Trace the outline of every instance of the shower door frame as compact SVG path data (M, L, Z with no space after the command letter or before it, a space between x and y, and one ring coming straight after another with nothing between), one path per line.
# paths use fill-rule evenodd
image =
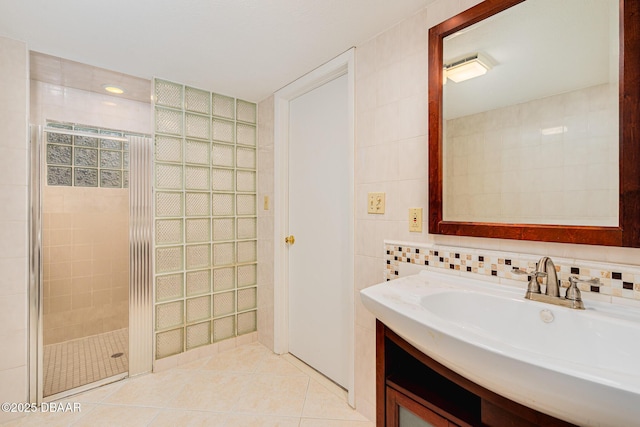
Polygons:
M28 393L29 402L38 404L72 395L129 377L151 372L153 364L153 262L151 254L153 247L153 219L152 212L153 190L153 146L151 137L128 137L130 152L130 165L136 165L136 174L129 173L130 210L129 241L130 266L129 271L129 362L128 371L45 397L44 396L44 374L43 363L44 355L43 334L44 328L42 233L43 191L46 174L46 144L43 136L48 132L90 136L96 135L62 129L45 128L39 125L30 124L29 163L29 253L30 260L29 285ZM100 139L123 139L101 134Z

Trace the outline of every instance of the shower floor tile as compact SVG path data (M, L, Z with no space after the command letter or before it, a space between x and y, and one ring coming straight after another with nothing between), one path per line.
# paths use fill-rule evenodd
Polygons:
M44 346L43 372L44 376L44 397L48 396L110 377L116 375L128 372L128 329L125 328L105 333L74 340ZM119 353L123 354L118 357L111 357Z

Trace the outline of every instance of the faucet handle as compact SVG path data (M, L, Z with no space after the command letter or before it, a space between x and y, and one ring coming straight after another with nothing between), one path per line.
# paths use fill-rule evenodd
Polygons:
M596 283L600 283L599 278L595 278L588 280L582 280L575 276L570 276L569 279L570 285L565 294L565 299L571 301L574 308L585 309L581 297L581 293L577 285L579 283L589 283L593 284Z
M526 296L528 299L531 294L541 294L540 284L538 282L538 277L546 277L548 273L535 270L530 272L526 270L520 269L515 266L512 270L512 274L513 273L520 275L529 275L529 282L527 286Z

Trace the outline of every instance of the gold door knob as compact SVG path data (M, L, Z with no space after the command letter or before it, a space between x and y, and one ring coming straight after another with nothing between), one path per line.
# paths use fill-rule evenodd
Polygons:
M285 237L285 243L290 244L288 245L293 245L295 242L295 237L293 235L289 235L291 236Z

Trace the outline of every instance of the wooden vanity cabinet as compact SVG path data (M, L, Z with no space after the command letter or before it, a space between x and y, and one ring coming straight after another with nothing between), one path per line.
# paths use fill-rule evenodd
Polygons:
M376 365L377 409L377 427L414 427L432 426L439 427L462 426L523 426L527 427L542 426L569 426L573 425L519 404L488 390L450 370L424 354L400 337L381 322L377 321Z

